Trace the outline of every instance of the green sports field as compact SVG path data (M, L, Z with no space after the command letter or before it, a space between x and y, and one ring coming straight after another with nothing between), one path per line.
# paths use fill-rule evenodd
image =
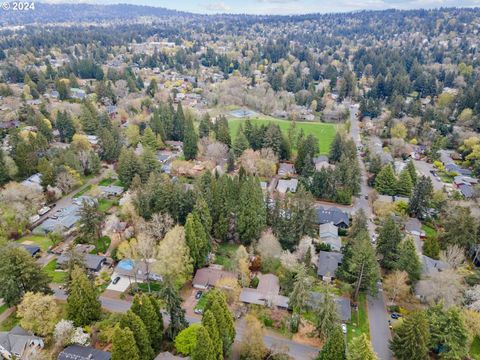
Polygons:
M297 135L301 128L306 135L312 134L318 138L320 153L324 155L328 153L332 142L335 136L337 128L335 124L331 124L316 122L301 122L297 121L296 123ZM271 118L263 118L261 119L250 119L252 124L263 125L263 124L267 125L270 123L275 123L279 125L283 133L287 134L291 121ZM238 127L247 120L244 119L231 118L227 121L229 122L229 127L232 140L234 140Z

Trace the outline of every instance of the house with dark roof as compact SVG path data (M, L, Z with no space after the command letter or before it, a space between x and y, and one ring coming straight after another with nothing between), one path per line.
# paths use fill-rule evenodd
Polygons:
M348 228L350 224L349 221L349 214L337 208L333 207L327 209L321 206L316 208L316 220L318 224L332 223L336 226L340 228Z
M408 234L415 236L425 237L425 233L422 229L422 225L420 221L416 218L409 218L405 223L405 232Z
M42 338L35 336L18 326L17 326L8 332L0 332L0 355L7 359L28 359L29 355L44 347L44 343Z
M444 261L438 260L433 259L425 255L421 255L422 267L422 274L426 276L434 274L450 268L450 265Z
M317 156L319 157L315 157L312 159L316 170L319 171L325 168L325 169L332 168L332 169L335 168L335 165L329 163L328 158L327 156Z
M472 198L474 197L475 191L474 193L474 189L471 185L467 184L462 184L458 186L458 188L463 197L467 199Z
M334 296L334 300L336 304L337 312L342 322L347 322L351 320L351 308L350 299L344 297ZM317 309L321 306L323 302L324 294L319 292L309 292L309 298L307 301L307 305L312 309Z
M22 247L33 257L40 253L41 250L39 246L33 245L21 244Z
M334 280L336 272L343 259L343 254L336 252L330 252L320 251L319 253L317 265L317 275L324 281L329 282Z
M101 270L102 266L106 263L107 258L105 256L101 256L92 254L85 254L84 257L86 269L93 272L97 272ZM69 255L64 253L57 260L57 264L61 266L62 266L68 263L69 259Z
M103 351L88 347L74 344L67 347L58 355L57 360L110 360L111 356L110 352Z
M286 177L291 176L295 174L295 169L293 164L287 163L280 163L279 165L277 174L281 177Z
M298 180L296 179L284 180L286 179L280 179L277 184L276 190L280 193L282 194L286 194L288 192L295 193L297 190L298 184Z

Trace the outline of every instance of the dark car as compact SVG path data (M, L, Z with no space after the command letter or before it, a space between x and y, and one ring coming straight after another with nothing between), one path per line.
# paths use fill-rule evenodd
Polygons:
M398 313L392 313L391 316L392 319L400 319L398 318L402 317L402 315Z
M116 276L112 282L113 285L114 283L114 285L118 283L120 281L120 277L118 275L117 278Z
M195 297L197 300L201 298L203 294L203 292L201 291L197 291L196 295L195 296Z

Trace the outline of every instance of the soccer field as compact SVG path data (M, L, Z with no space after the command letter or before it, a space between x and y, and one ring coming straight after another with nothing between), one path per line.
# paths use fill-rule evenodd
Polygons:
M332 142L335 136L337 129L337 125L317 122L302 122L296 121L296 127L297 135L301 128L306 135L312 134L318 138L320 153L324 155L328 153ZM275 123L279 125L283 133L287 134L291 121L287 120L277 119L250 119L252 124L261 125L267 125L270 123ZM244 119L231 118L228 120L229 124L230 134L233 142L239 126L247 120Z

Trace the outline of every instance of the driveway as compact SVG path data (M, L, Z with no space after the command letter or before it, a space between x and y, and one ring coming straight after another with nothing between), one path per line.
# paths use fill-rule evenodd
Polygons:
M435 177L430 171L435 171L435 169L433 165L422 160L413 160L415 167L420 174L425 176L430 177L431 180L433 185L434 190L442 190L444 185L440 178Z
M129 278L124 276L122 276L115 273L111 276L112 281L118 276L120 277L120 280L115 284L113 284L113 282L110 283L106 289L123 293L129 288L130 284L131 283Z

